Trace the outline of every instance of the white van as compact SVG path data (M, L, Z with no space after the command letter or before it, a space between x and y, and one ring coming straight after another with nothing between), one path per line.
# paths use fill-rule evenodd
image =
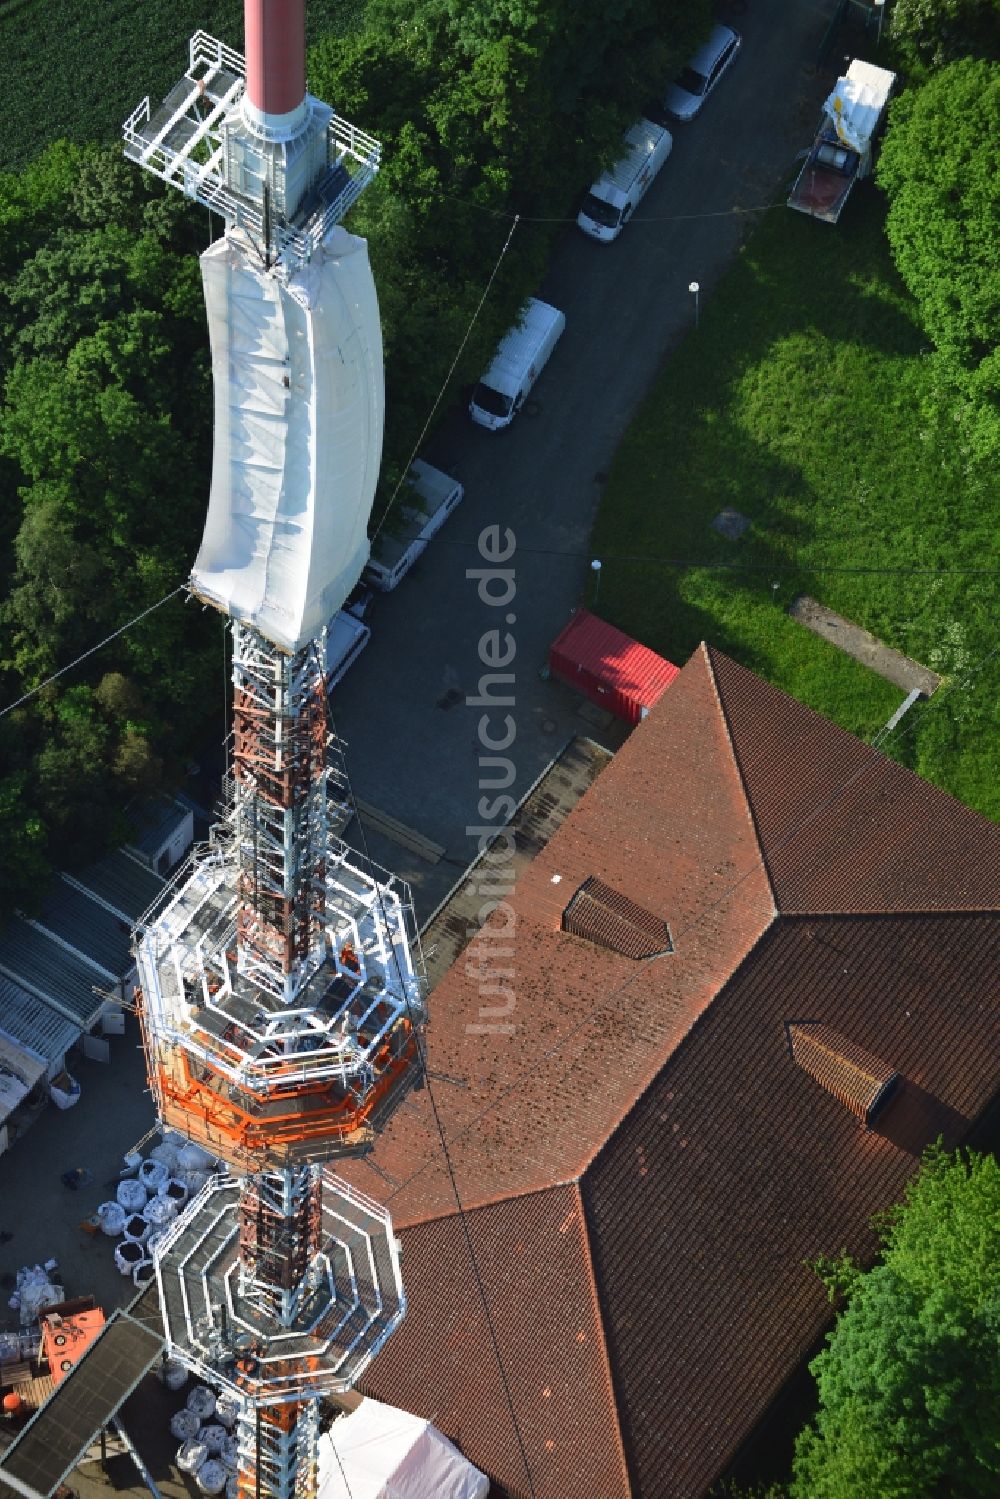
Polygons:
M577 222L583 233L606 244L617 238L628 219L671 152L673 142L670 132L642 118L626 132L624 139L629 149L618 161L591 186L578 215Z
M548 360L565 326L565 314L538 299L530 298L525 304L519 322L505 335L489 368L475 388L468 408L473 422L494 431L509 426Z
M393 590L410 569L447 518L464 497L464 487L458 481L420 459L416 459L409 470L411 483L407 498L413 502L401 505L401 522L405 534L401 539L383 528L373 544L371 557L364 571L364 580L382 592Z
M327 692L337 685L370 641L371 629L346 608L339 611L327 625L325 670Z

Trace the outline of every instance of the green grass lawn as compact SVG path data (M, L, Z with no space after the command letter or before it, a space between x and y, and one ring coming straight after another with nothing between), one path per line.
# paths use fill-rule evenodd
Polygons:
M988 464L967 450L963 421L890 260L882 232L883 200L866 184L835 228L784 210L771 211L702 310L701 326L672 356L617 453L594 529L594 555L603 559L599 612L668 657L682 663L703 638L864 739L871 739L905 694L788 618L785 608L799 592L811 595L947 678L934 700L916 705L885 748L922 775L988 815L1000 815L996 765L1000 655L975 670L996 644L998 484ZM738 542L719 537L709 523L727 505L750 517L751 527ZM993 569L993 576L936 572L944 568Z
M0 97L4 102L3 130L0 139L0 168L7 169L23 164L53 140L64 137L79 143L111 141L120 135L121 123L148 92L156 104L187 68L188 39L198 28L218 37L237 50L243 51L243 6L240 0L171 0L170 4L136 0L0 0ZM332 30L344 30L363 9L363 0L312 0L307 9L307 41L311 43Z

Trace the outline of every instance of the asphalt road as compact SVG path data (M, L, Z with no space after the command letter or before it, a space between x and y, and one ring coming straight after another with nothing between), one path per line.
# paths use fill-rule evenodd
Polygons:
M591 587L586 546L603 481L620 439L665 358L683 337L695 336L689 282L699 281L702 308L758 217L741 211L778 201L796 153L807 145L834 73L817 76L812 65L834 1L752 0L745 12L718 11L744 35L742 52L694 122L673 127L674 150L622 237L610 246L591 242L569 224L539 294L566 312L567 328L526 409L506 432L489 433L453 412L424 456L464 482L466 500L394 594L378 598L370 613L373 640L332 697L338 729L348 745L348 766L357 795L447 848L447 859L432 867L376 834L368 839L373 856L412 882L420 915L426 915L474 853L481 774L480 707L469 703L483 672L479 644L491 629L509 630L515 647L513 705L492 713L486 730L501 740L511 732L503 717L510 711L516 737L505 751L517 769L512 795L522 795L571 733L596 731L579 713L577 696L538 677L550 643ZM484 604L466 570L485 565L477 555L477 539L492 525L514 532L514 598L501 608ZM510 226L497 222L498 253Z

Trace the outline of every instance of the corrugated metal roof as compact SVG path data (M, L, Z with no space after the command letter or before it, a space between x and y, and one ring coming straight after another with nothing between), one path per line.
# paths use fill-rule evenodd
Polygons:
M85 1030L92 1026L104 1002L93 990L107 987L107 980L85 961L21 918L11 918L0 934L0 972L30 994L35 994Z
M12 981L0 975L0 1030L20 1045L35 1053L49 1062L59 1059L79 1037L80 1028L34 995L29 994Z
M131 923L122 916L112 912L64 876L59 876L54 880L37 920L40 925L120 978L130 971L133 965L131 950Z
M117 850L96 863L67 877L79 883L129 921L136 922L167 887L164 880L124 850Z
M584 736L573 736L522 799L508 826L514 840L514 851L508 859L508 840L503 840L501 864L491 857L491 843L481 858L472 864L426 921L421 936L430 990L465 949L483 923L480 914L488 905L492 886L496 889L495 899L505 894L523 869L535 858L609 761L612 751ZM504 830L498 827L497 839Z

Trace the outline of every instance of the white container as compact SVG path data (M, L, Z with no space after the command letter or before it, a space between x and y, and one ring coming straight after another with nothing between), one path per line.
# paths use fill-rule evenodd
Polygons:
M215 1414L216 1400L214 1393L205 1385L197 1385L189 1392L186 1402L187 1408L195 1413L202 1422L209 1420Z
M178 1153L177 1167L180 1173L187 1171L200 1171L207 1174L211 1172L215 1159L201 1147L191 1141L187 1141Z
M173 1200L165 1197L157 1197L150 1200L143 1212L143 1216L152 1228L162 1230L173 1221L177 1214L177 1210Z
M225 1389L218 1394L216 1401L215 1417L226 1429L231 1429L235 1424L238 1417L241 1403L236 1395Z
M188 1190L183 1180L173 1175L163 1181L158 1190L159 1197L173 1203L176 1210L182 1207L188 1199Z
M143 1161L138 1172L138 1178L150 1194L157 1192L162 1184L169 1176L168 1166L163 1162L152 1157Z
M188 1373L184 1365L177 1359L169 1358L161 1364L157 1372L159 1379L170 1392L178 1392L187 1381ZM178 1436L178 1440L184 1440L188 1438Z
M207 1446L210 1456L217 1457L222 1453L227 1434L226 1428L217 1422L207 1422L202 1426L200 1435L202 1440Z
M474 390L469 409L473 422L490 430L499 430L510 425L551 355L566 323L565 313L535 298L529 298L522 309L520 321L506 333L490 366Z
M207 1459L207 1452L203 1443L196 1439L183 1442L176 1455L176 1465L183 1473L196 1474Z
M150 1233L150 1225L143 1213L134 1213L127 1216L124 1225L124 1238L128 1241L144 1244Z
M143 1246L135 1241L123 1240L115 1246L115 1262L121 1274L131 1278L136 1265L146 1257Z
M126 1217L125 1209L117 1202L107 1202L98 1207L97 1212L102 1232L109 1237L119 1237L123 1231Z
M168 1426L172 1436L180 1443L186 1443L192 1441L197 1435L200 1425L198 1417L186 1408L182 1408L174 1413Z
M200 1467L195 1476L195 1480L199 1488L203 1493L214 1496L220 1494L225 1487L228 1475L224 1466L217 1458L210 1458Z
M145 1186L139 1181L135 1179L127 1179L120 1182L117 1188L116 1195L117 1201L127 1214L136 1213L141 1213L146 1204L148 1195Z
M150 1283L155 1276L155 1267L152 1258L146 1257L137 1263L133 1270L132 1278L135 1286L140 1290Z

